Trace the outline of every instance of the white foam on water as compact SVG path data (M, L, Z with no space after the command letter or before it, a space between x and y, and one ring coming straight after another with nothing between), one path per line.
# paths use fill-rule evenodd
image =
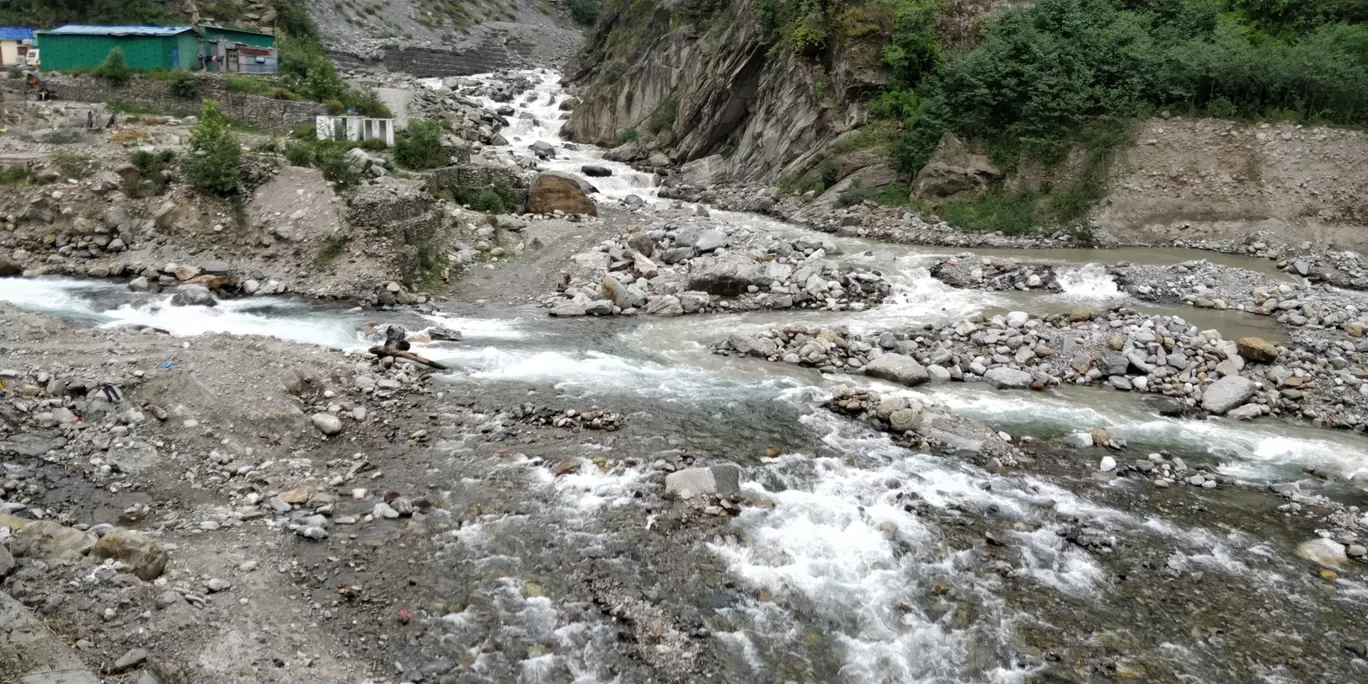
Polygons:
M114 290L110 284L101 282L63 278L33 278L7 277L0 279L0 301L10 303L26 310L54 314L97 314L88 296ZM85 293L88 297L81 297L78 293Z
M523 73L536 84L531 90L516 96L510 103L499 103L484 97L473 98L492 111L504 106L512 106L516 113L506 118L510 125L499 133L512 144L498 149L504 158L518 157L537 158L528 147L541 140L556 147L556 158L537 161L538 170L550 170L573 174L586 180L597 189L601 198L620 199L633 194L649 202L657 196L653 175L640 172L626 164L602 159L603 149L588 145L577 146L577 150L568 149L558 134L563 123L558 105L569 96L560 85L560 75L554 71L537 70ZM602 166L613 172L607 177L586 177L581 168L586 165ZM467 77L472 81L487 83L494 79L490 74Z
M101 313L107 320L101 327L149 326L165 330L175 336L194 336L212 333L228 333L276 338L289 341L358 351L369 346L360 332L340 315L321 315L309 312L306 305L285 300L223 300L213 307L179 307L170 305L170 296L139 307L128 304ZM268 307L272 310L269 314L257 313ZM291 316L290 309L295 309L299 312Z
M1002 298L980 291L954 288L932 277L927 267L898 262L894 267L884 269L885 277L893 290L880 305L860 314L851 314L848 324L852 331L860 332L916 323L959 320L998 305Z
M468 340L519 340L529 338L529 333L524 327L521 319L504 319L450 316L439 314L430 314L423 317L433 322L435 327L439 326L458 331L462 334L462 338Z
M426 350L433 359L465 369L471 378L492 381L515 381L553 384L556 388L588 394L638 394L669 401L693 401L703 396L722 402L747 396L768 396L782 388L792 387L793 381L781 378L750 383L742 383L697 367L668 365L653 361L634 359L598 351L578 352L511 350L490 347L470 348L433 348Z
M778 479L783 486L771 489L757 482L746 483L749 490L774 502L773 509L748 508L733 521L746 541L724 540L709 545L709 549L726 563L729 570L751 588L771 592L776 603L752 603L746 610L751 629L769 639L789 639L796 627L778 605L791 602L810 606L809 611L853 626L852 630L830 636L840 642L846 659L841 678L848 682L955 681L986 676L997 682L1023 678L1023 671L1009 663L992 673L972 671L971 643L982 637L1000 644L1008 638L985 624L974 628L980 635L954 628L915 607L936 580L965 578L957 571L973 552L945 548L943 533L905 505L918 499L934 507L986 508L991 505L1008 517L1035 518L1031 505L1043 503L1043 497L1005 485L988 491L978 486L988 475L894 446L886 439L821 411L803 419L824 434L824 442L860 462L852 466L843 458L817 458L793 454L781 456L760 477ZM1095 589L1103 574L1087 554L1050 532L1020 537L1032 553L1024 569L1046 587L1085 592ZM1000 600L983 591L989 610L1001 611Z
M1081 299L1109 299L1123 296L1114 278L1103 264L1090 263L1076 268L1063 269L1057 270L1057 279L1065 296Z
M1116 436L1129 442L1210 453L1221 459L1219 473L1256 483L1278 481L1308 465L1346 478L1368 466L1368 440L1359 435L1290 426L1282 422L1242 423L1218 418L1206 421L1159 417L1131 398L1101 388L1070 396L1049 393L996 391L981 384L941 387L932 391L936 402L991 425L1025 431L1062 432L1086 431L1107 426ZM1085 404L1090 391L1109 393L1101 407Z

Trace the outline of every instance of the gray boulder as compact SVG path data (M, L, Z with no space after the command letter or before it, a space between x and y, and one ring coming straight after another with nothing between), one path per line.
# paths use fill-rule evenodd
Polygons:
M1238 376L1227 376L1217 381L1207 388L1203 394L1202 401L1202 408L1212 414L1221 415L1243 404L1253 396L1257 390L1256 384L1251 380Z
M995 389L1024 389L1029 388L1032 382L1031 373L1003 366L988 369L984 376L985 381Z
M217 302L207 287L197 284L184 284L177 287L171 301L172 306L204 306L209 307L216 306Z
M891 353L882 355L865 366L865 373L872 377L883 379L909 386L916 386L929 381L930 376L927 370L913 358L900 354Z
M738 466L730 464L722 464L708 467L691 468L668 474L665 481L666 493L682 498L688 498L701 495L727 495L739 493L741 472Z
M763 265L749 258L737 255L723 255L711 257L701 257L692 262L687 284L688 289L724 296L735 296L745 292L750 285L768 289L770 281L766 275Z

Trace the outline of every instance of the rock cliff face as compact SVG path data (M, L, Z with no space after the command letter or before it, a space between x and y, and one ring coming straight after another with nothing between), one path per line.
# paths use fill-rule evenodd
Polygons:
M719 155L721 164L710 164L713 181L772 182L785 175L798 176L817 166L842 135L868 119L858 99L884 82L878 56L879 32L837 41L818 58L799 56L787 47L773 45L767 30L756 21L752 0L718 0L681 18L680 8L633 9L625 2L605 7L604 16L565 76L581 99L562 132L574 141L609 146L628 144L618 157L645 159L658 152L677 164Z

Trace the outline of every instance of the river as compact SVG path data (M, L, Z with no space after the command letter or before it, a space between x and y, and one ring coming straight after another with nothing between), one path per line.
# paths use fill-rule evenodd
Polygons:
M213 308L171 308L167 296L135 294L114 282L57 278L0 279L0 300L98 327L145 325L187 336L216 332L262 335L359 352L369 345L358 330L379 318L416 330L440 324L463 332L462 342L419 345L420 353L453 366L450 382L514 396L527 390L582 400L626 414L639 434L683 435L693 448L727 455L746 469L746 494L772 504L745 508L721 533L681 544L634 523L632 491L648 474L644 466L553 479L531 464L542 486L528 495L542 512L486 516L450 539L449 553L480 568L566 563L557 546L628 548L669 568L659 601L704 622L717 678L737 682L986 682L1142 680L1212 682L1368 680L1367 670L1341 654L1337 641L1361 633L1368 586L1347 572L1328 590L1291 551L1300 540L1279 522L1276 497L1248 498L1267 484L1298 480L1306 467L1344 478L1368 466L1368 442L1363 436L1272 421L1183 420L1158 417L1129 393L1081 387L1038 393L998 393L977 382L906 390L858 376L826 377L798 367L712 354L708 346L730 332L782 322L841 324L855 331L1013 310L1043 313L1125 299L1101 263L1164 263L1202 258L1267 273L1269 262L1181 250L1051 250L1019 254L973 249L978 255L1023 256L1065 264L1062 293L997 293L953 289L930 277L927 267L962 252L819 234L761 216L712 211L713 219L783 235L808 235L838 243L843 260L882 270L895 288L892 298L869 311L834 313L771 312L674 318L548 319L542 309L517 309L461 316L366 311L288 297L233 299ZM476 607L445 617L446 638L472 645L501 632L525 654L484 650L470 665L471 681L644 682L602 620L582 614L572 602L529 596L523 585L507 584ZM916 394L1006 432L1043 440L1041 467L996 475L951 458L918 453L817 406L835 387L845 385ZM1101 454L1048 447L1048 439L1104 426L1129 444L1118 460L1163 450L1242 484L1223 496L1179 494L1151 500L1144 480L1093 481L1086 475ZM659 204L650 176L602 159L600 148L560 149L557 75L538 72L536 89L519 97L506 136L519 157L538 139L558 145L558 156L540 166L577 174L586 162L611 168L612 177L592 179L602 204L633 194ZM1239 312L1157 307L1128 302L1142 311L1175 315L1232 337L1280 334L1273 320ZM1280 666L1291 635L1336 642L1306 651L1327 660L1317 673ZM1115 552L1086 551L1060 534L1073 524L1097 526L1118 539ZM1097 660L1082 680L1051 673L1061 653ZM1327 480L1311 490L1350 503L1364 497ZM719 578L736 590L688 588L687 578ZM648 586L627 563L613 571ZM512 539L545 539L541 550ZM777 459L759 457L768 446L783 452Z

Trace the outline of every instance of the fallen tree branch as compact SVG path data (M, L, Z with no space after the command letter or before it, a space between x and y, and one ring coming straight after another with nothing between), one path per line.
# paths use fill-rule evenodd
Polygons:
M369 353L379 356L387 356L404 359L439 370L449 370L449 367L438 362L427 359L411 352L394 349L383 346L376 346L369 349Z

